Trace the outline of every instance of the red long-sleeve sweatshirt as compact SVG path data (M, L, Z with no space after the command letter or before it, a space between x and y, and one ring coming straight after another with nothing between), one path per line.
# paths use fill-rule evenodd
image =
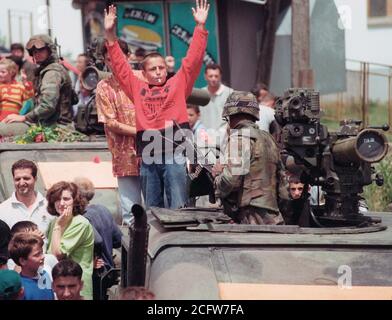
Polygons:
M208 32L199 26L196 26L190 46L178 72L161 86L152 86L136 77L133 73L128 63L117 42L112 45L106 44L112 64L112 71L119 83L121 87L127 95L134 103L136 111L136 127L137 133L136 140L137 152L140 156L144 147L151 142L143 141L142 137L145 131L155 131L159 130L159 136L165 136L166 132L175 132L176 128L173 130L167 127L167 122L175 120L181 127L189 128L186 106L186 99L190 94L201 69L207 44ZM173 146L168 146L168 140L174 139L171 134L167 139L162 139L162 151L168 152L173 150ZM161 152L157 149L155 149L156 154Z

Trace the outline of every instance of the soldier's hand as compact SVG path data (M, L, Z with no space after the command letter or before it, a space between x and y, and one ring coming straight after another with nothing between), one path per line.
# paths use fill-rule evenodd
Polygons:
M109 42L114 42L116 38L116 21L117 17L116 12L116 8L114 5L110 5L109 8L104 10L104 26L105 30L106 38Z
M195 21L198 25L200 25L204 26L205 23L207 19L210 6L211 5L207 3L207 0L196 0L196 9L192 7L192 11Z
M22 122L26 121L26 117L22 115L15 114L11 114L9 115L0 122L7 123Z

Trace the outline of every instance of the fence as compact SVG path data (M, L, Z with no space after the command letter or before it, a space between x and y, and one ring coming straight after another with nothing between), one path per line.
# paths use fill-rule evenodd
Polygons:
M347 60L347 68L346 72L347 82L347 87L345 92L335 94L323 95L321 99L322 106L325 113L324 118L329 122L335 123L337 125L340 120L345 119L358 119L362 121L365 126L379 126L387 123L392 126L392 66L353 60Z

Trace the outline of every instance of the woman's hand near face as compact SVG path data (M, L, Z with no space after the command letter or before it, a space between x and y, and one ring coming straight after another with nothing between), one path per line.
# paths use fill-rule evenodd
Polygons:
M72 206L66 206L63 212L56 221L56 226L58 226L63 230L67 229L66 228L72 220L73 216L72 212L73 208Z

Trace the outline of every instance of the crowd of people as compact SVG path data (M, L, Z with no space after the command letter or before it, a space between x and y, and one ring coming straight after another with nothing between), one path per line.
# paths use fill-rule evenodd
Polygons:
M97 121L102 124L112 157L113 175L117 178L122 217L125 224L132 223L131 207L135 204L142 204L146 207L164 207L175 209L190 205L188 185L189 161L180 146L186 142L184 131L189 130L196 143L210 141L212 131L219 137L220 159L209 165L215 193L220 200L219 204L234 223L251 224L295 224L309 226L307 185L283 168L278 142L279 130L274 117L275 98L266 85L260 83L250 92L236 91L222 83L223 69L217 64L206 65L204 73L210 100L206 106L191 105L186 102L201 71L209 33L205 27L210 5L205 0L196 0L193 16L196 23L191 43L179 69L175 71L173 57L164 57L156 52L130 52L127 44L116 37L116 8L111 5L105 13L105 44L100 52L110 76L100 81L94 90L85 89L81 76L91 62L86 53L78 56L75 71L78 76L73 84L66 68L57 55L56 47L48 35L33 36L26 45L31 60L23 60L24 47L14 44L11 57L0 60L0 137L23 134L32 124L68 126L75 120L79 109L94 96L97 112ZM72 182L61 181L51 186L44 197L35 187L38 172L34 162L24 159L14 162L12 169L15 190L10 198L0 204L1 250L0 299L100 299L99 284L101 273L114 267L113 248L119 248L122 234L106 206L89 204L94 196L94 186L89 179L82 177ZM122 296L140 296L153 298L153 294L129 287ZM214 206L205 198L202 205ZM129 62L138 60L137 65Z

